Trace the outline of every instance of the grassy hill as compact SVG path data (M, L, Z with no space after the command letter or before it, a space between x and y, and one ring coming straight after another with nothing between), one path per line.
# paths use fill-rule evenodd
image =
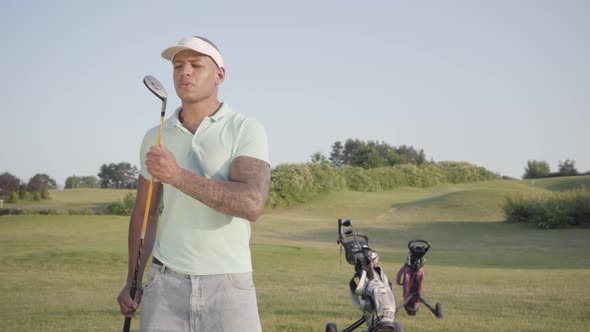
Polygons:
M286 209L269 210L252 227L252 249L259 306L264 331L323 331L326 323L333 320L341 329L359 318L360 314L350 303L347 285L354 269L344 261L340 267L336 223L337 218L352 218L356 230L369 236L371 247L379 252L383 269L392 280L405 260L408 240L423 238L433 245L427 256L423 294L431 303L443 302L446 317L439 321L423 307L415 318L399 312L398 319L408 331L584 331L590 322L590 290L586 287L590 276L590 228L545 231L527 225L504 222L500 206L507 193L535 194L549 189L536 181L534 186L526 181L490 181L470 184L438 186L426 189L406 188L388 192L364 193L346 191L325 195L309 203ZM0 258L3 264L0 273L0 307L1 331L103 331L120 330L123 321L115 299L124 283L126 264L127 218L114 216L2 216L0 220ZM93 204L93 198L62 198L65 204ZM401 301L400 286L394 289L397 302ZM132 321L132 328L137 332L139 318ZM585 177L576 177L583 183Z
M560 191L576 189L584 188L585 190L590 191L590 176L575 176L565 177L545 178L530 180L526 180L530 185L554 191Z

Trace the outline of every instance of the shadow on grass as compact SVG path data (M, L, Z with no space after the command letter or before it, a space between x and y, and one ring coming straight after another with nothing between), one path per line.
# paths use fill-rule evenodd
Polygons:
M429 264L447 266L478 268L539 269L581 269L590 268L590 258L587 254L590 250L590 228L578 228L550 230L537 229L533 225L510 223L503 221L489 222L449 221L435 222L391 222L389 226L356 224L355 231L369 236L369 246L381 253L381 260L389 262L404 262L407 252L407 245L410 240L421 239L429 241L432 247L426 257ZM307 230L295 236L297 240L302 241L336 243L337 231L335 226L333 231L326 229Z

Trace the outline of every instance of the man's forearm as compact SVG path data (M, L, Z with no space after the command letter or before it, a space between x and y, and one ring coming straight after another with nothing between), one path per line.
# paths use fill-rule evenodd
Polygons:
M130 223L128 239L128 254L129 258L127 282L131 283L134 278L135 268L137 260L141 231L143 220L143 212L142 214L132 215ZM154 245L155 241L157 226L158 214L154 215L150 215L148 221L148 225L142 248L142 254L141 261L138 273L138 284L141 285L143 274Z
M219 182L210 180L204 177L196 175L185 169L182 169L180 179L174 186L184 193L219 212L253 221L257 220L264 208L268 193L264 189L248 183L232 181Z

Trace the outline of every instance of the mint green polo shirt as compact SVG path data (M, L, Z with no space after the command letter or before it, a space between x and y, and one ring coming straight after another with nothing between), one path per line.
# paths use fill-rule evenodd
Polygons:
M153 253L156 258L175 271L188 274L202 275L251 272L252 268L249 244L251 231L250 222L244 219L220 213L169 185L163 184L163 198L164 208ZM180 107L164 123L162 134L162 145L173 153L178 164L189 171L214 181L228 181L232 160L239 156L253 157L269 163L267 137L264 128L258 121L248 118L232 109L224 103L214 115L205 118L193 135L179 122ZM156 145L159 125L147 131L142 143L140 157L141 162L140 173L144 178L149 180L151 176L145 167L146 155L149 148Z

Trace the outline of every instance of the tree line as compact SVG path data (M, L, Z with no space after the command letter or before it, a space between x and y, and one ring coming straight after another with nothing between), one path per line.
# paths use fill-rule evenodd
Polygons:
M95 188L128 189L133 189L137 187L137 179L139 172L137 167L127 162L115 163L103 164L99 169L98 176L80 176L74 175L67 178L65 184L64 189L83 188Z
M557 172L551 172L550 166L546 161L528 160L523 179L530 179L552 177L572 176L583 175L590 175L590 171L583 173L578 172L575 166L575 161L568 159L563 162L560 159Z
M336 141L331 146L330 156L317 152L311 156L311 163L329 164L336 169L347 167L358 167L366 170L387 167L406 165L422 166L436 163L432 159L427 160L424 150L405 145L394 146L382 141L366 141L350 138L344 141ZM82 188L102 188L133 189L137 188L138 168L128 162L102 164L96 176L92 175L84 176L72 175L67 178L64 185L64 189ZM36 174L26 183L8 172L3 172L0 176L0 198L6 199L13 202L31 195L36 199L49 199L49 190L57 188L56 181L48 175L43 173ZM574 160L568 159L564 162L560 161L557 172L552 172L547 161L528 160L523 179L561 176L590 175L590 171L581 174L576 168Z
M127 162L122 162L118 163L102 164L99 170L98 177L94 176L78 176L74 175L67 178L65 184L64 189L81 188L96 188L129 189L133 189L137 187L137 177L139 173L137 167Z
M35 200L45 199L49 199L49 189L56 189L57 185L54 179L52 179L49 175L42 173L35 174L26 184L15 176L7 172L0 174L0 198L5 198L10 203L16 203L19 199L23 199L32 194Z
M137 177L139 173L137 167L127 162L102 164L97 175L84 176L72 175L67 178L64 185L64 189L83 188L102 188L133 189L137 187ZM42 199L49 199L49 190L53 189L57 189L57 182L47 174L43 173L39 173L30 178L26 183L14 175L8 172L5 172L0 175L0 199L5 199L10 203L14 203L31 195L35 200Z
M404 164L422 165L428 163L423 149L417 150L412 146L401 145L396 147L392 146L385 142L373 141L366 141L348 138L343 145L342 141L337 141L332 144L329 158L318 152L314 153L311 157L311 162L316 163L328 162L333 166L337 168L347 166L360 167L366 169L399 165Z

